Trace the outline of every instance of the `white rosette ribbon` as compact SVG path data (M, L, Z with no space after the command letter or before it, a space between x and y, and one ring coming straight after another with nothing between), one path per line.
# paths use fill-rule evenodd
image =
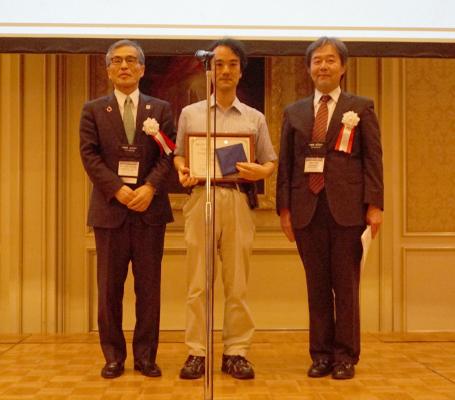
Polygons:
M342 123L343 125L341 129L335 146L335 150L342 151L347 153L351 153L354 136L355 128L360 120L358 114L352 111L348 111L343 114Z
M175 148L175 144L159 129L160 127L158 122L153 118L148 117L143 123L143 130L145 133L153 138L160 148L161 153L164 151L166 155L171 154Z

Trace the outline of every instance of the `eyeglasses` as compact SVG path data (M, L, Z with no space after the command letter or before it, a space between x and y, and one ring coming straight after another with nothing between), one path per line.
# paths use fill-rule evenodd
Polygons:
M113 56L110 61L112 65L118 66L122 65L123 61L125 61L128 66L133 66L137 64L138 62L138 58L133 56L128 56L124 58L119 56Z

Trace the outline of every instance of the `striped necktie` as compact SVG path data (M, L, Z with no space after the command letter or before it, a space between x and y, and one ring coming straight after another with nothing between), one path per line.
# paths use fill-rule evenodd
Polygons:
M328 116L328 107L327 103L332 98L328 95L323 95L320 99L320 103L319 108L316 115L312 135L312 142L325 142L326 134L327 130ZM318 194L322 190L324 186L324 178L323 173L310 173L309 180L309 188L314 194Z

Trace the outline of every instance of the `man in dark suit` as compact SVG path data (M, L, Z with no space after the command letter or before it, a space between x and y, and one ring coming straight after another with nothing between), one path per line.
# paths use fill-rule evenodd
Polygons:
M309 45L306 54L306 63L315 87L314 94L287 107L284 113L277 184L277 206L282 228L289 240L296 242L306 273L310 319L310 354L313 362L308 371L309 377L320 377L332 374L333 379L348 379L354 377L355 372L354 365L358 362L360 350L359 296L360 264L362 253L361 237L366 225L370 225L373 238L376 234L382 221L383 195L382 151L378 123L371 100L341 91L340 82L346 70L347 50L344 44L337 39L324 37Z
M141 94L138 88L139 81L143 75L145 58L142 50L137 43L122 39L111 46L106 55L107 73L115 89L113 94L90 101L84 105L81 116L80 129L80 151L83 164L93 184L93 189L88 215L88 224L94 228L97 253L98 321L101 346L106 362L101 372L103 378L115 378L123 374L126 355L126 344L122 329L122 304L124 285L130 260L135 279L136 309L136 323L133 340L134 368L147 376L156 377L161 375L161 370L155 362L159 335L161 262L163 253L165 227L173 218L166 187L166 181L172 164L171 153L175 132L169 103Z

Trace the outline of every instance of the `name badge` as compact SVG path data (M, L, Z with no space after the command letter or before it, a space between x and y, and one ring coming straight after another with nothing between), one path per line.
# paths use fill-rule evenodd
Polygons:
M119 159L123 160L124 159L130 160L132 159L136 160L140 159L142 152L142 146L136 145L120 145L118 149L118 151Z
M125 183L134 184L136 184L139 170L139 161L128 161L120 160L119 163L118 170L118 174Z
M306 157L305 160L304 172L307 173L322 173L324 170L324 164L325 158L323 157Z
M137 184L138 180L139 168L140 164L139 160L141 155L141 149L139 146L129 145L120 145L119 148L119 154L118 175L122 180L124 182L128 184Z
M326 153L326 144L323 142L310 142L312 143L308 143L308 147L307 154L313 157L324 157Z

